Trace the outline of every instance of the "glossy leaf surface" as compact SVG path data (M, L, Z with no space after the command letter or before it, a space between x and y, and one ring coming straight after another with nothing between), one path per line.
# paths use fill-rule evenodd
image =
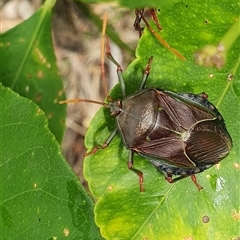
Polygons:
M97 224L100 228L103 236L109 239L227 239L235 239L240 236L240 224L239 220L240 202L239 197L240 185L239 181L240 177L239 164L240 126L239 99L240 95L239 38L227 53L227 63L222 69L208 68L196 65L193 60L193 55L200 49L208 44L217 44L234 23L239 14L237 1L230 1L225 4L214 1L203 3L199 1L191 1L191 3L180 2L160 9L159 18L163 29L160 34L170 45L186 57L186 61L182 61L167 49L146 29L139 43L136 53L136 58L125 71L124 76L126 83L127 95L137 92L141 82L142 73L150 56L154 57L147 87L154 87L175 92L188 92L195 93L206 92L209 96L209 101L215 105L223 116L229 132L233 140L233 148L229 156L219 164L204 172L197 175L198 181L205 189L199 192L189 177L173 184L166 182L163 175L156 170L147 160L136 155L134 157L134 167L144 172L144 180L145 192L140 193L137 175L127 169L128 152L119 136L115 137L109 147L85 158L85 176L89 182L92 193L98 200L95 209ZM110 116L107 109L101 109L91 123L86 140L86 146L90 149L104 142L116 125L115 119ZM120 86L116 86L110 94L114 99L121 98Z
M1 139L0 162L1 179L0 188L0 225L1 239L20 239L24 240L35 239L102 239L94 222L93 215L93 202L81 186L78 178L72 171L70 167L62 156L60 147L54 136L48 128L47 120L42 110L35 104L31 101L18 95L8 88L4 88L0 83L0 131Z

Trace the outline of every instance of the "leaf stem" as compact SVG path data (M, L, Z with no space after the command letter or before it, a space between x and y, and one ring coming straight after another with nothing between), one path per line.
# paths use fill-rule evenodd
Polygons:
M48 10L49 9L53 8L56 2L56 0L46 0L44 4L44 8L45 6Z
M211 67L222 68L225 64L228 52L240 34L240 16L239 16L229 30L223 37L217 45L207 45L197 52L195 54L195 59L196 63L200 65L204 65L206 67Z
M216 105L217 109L221 103L222 102L224 97L227 93L227 92L231 86L232 85L232 81L228 81L227 85L226 86L223 90L222 95L221 93L220 98L217 103ZM233 77L234 80L234 75L235 76L238 69L240 65L240 58L239 56L238 60L230 72L230 76L231 74Z
M229 30L223 37L219 43L223 45L226 52L229 50L237 38L240 34L240 15L235 22Z

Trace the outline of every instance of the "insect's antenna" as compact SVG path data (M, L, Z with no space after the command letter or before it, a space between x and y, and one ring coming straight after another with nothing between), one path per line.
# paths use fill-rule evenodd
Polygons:
M92 103L104 106L104 107L109 108L108 104L106 104L106 103L93 100L85 99L71 99L67 100L59 101L59 104L75 103L81 102L85 102Z
M140 14L142 19L151 33L168 49L176 55L176 56L185 61L186 60L184 56L175 49L170 46L156 31L152 28L143 15L143 14L140 10L139 13Z
M109 95L108 92L107 82L106 79L104 63L105 49L105 37L107 22L107 13L104 14L104 15L102 31L101 51L101 71L102 77L107 94L106 94L109 101L113 101ZM93 100L85 99L71 99L67 100L59 101L59 105L60 104L77 103L82 102L92 103L104 106L104 107L109 108L108 104L106 103Z
M107 20L108 16L106 11L104 14L103 21L102 31L101 44L101 69L102 81L104 82L104 86L107 98L111 101L112 101L111 97L109 96L107 83L105 71L105 42L106 34Z

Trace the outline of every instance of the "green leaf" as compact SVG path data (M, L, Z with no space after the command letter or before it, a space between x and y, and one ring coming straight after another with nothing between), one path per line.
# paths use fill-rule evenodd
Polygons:
M9 87L20 94L36 102L45 113L49 121L49 127L56 137L59 142L61 141L65 127L63 121L65 118L65 112L66 106L58 105L59 99L65 99L62 83L57 66L52 44L51 20L52 14L51 12L55 2L55 0L48 0L32 17L10 30L0 36L0 53L2 60L0 69L1 81L3 85Z
M222 69L208 68L196 65L193 60L193 55L206 44L217 44L234 23L239 13L238 2L233 0L222 4L217 1L204 2L196 0L189 3L181 2L161 9L159 17L163 30L159 33L171 46L185 56L186 61L182 61L166 48L146 29L139 42L136 52L137 57L130 65L124 74L126 84L127 94L137 92L141 82L142 74L150 56L154 57L147 86L177 92L188 92L195 93L206 92L209 96L209 101L215 105L223 116L228 130L233 140L233 148L229 156L224 159L221 163L197 175L198 182L203 186L203 190L199 192L189 177L170 185L165 179L163 174L159 173L147 160L135 154L134 159L134 167L143 172L145 192L140 193L137 175L127 169L128 152L118 134L107 148L85 158L84 172L92 193L98 200L95 207L96 221L101 230L103 236L108 239L212 239L216 240L229 239L235 239L240 236L240 201L239 196L240 186L239 182L240 176L239 166L240 152L240 80L239 37L227 54L226 64ZM91 122L85 141L87 148L91 150L94 146L102 144L116 127L116 121L109 113L107 109L101 109ZM116 99L121 98L121 92L118 84L111 92L111 98ZM152 25L157 32L157 29L151 21Z
M31 101L18 95L8 88L4 88L0 83L0 101L1 105L0 120L1 145L0 160L1 173L0 194L0 207L1 211L0 224L1 239L66 239L67 235L69 239L102 239L96 226L93 219L93 201L86 193L80 184L79 180L66 162L61 153L60 147L54 136L49 130L47 126L47 120L42 110L35 104Z
M124 7L133 8L140 8L149 7L156 8L160 6L162 7L165 6L175 3L179 2L181 0L130 0L132 1L126 0L119 0L115 1L111 0L81 0L81 2L90 3L99 3L118 2L118 4L124 6ZM78 0L75 1L78 2Z

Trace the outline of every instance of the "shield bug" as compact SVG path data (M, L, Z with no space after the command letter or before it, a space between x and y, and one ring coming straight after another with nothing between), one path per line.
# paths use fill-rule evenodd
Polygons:
M96 153L100 149L106 148L117 134L120 135L125 146L129 151L129 158L127 164L128 168L139 176L140 191L144 191L143 184L143 174L140 170L133 168L133 160L134 152L144 157L160 171L164 173L166 180L171 183L183 178L190 176L198 189L202 188L198 183L196 179L195 174L202 172L216 164L228 155L232 147L232 140L226 128L223 118L214 105L208 101L207 94L176 93L169 91L161 90L154 88L145 88L148 77L150 73L153 57L150 58L144 71L141 83L138 92L126 97L124 80L121 67L113 57L110 52L109 42L106 43L106 52L108 57L117 67L117 73L122 93L123 99L114 100L108 95L105 103L84 99L76 99L63 101L60 103L87 102L100 104L107 108L116 119L116 128L101 146L93 148L87 155ZM103 77L104 75L104 61L102 60ZM171 175L179 175L173 179ZM101 51L104 52L104 46Z

